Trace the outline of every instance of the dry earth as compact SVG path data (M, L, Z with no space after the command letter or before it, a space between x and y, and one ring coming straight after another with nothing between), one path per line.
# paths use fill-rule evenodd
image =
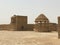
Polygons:
M50 33L46 32L47 33L43 32L39 32L29 31L0 31L0 45L60 45L60 39L58 39L58 33L56 32L48 32Z

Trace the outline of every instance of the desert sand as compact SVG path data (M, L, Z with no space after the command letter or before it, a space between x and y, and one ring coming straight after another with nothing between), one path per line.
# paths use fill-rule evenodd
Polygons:
M0 31L0 45L60 45L60 39L58 39L58 32L40 32L28 31Z

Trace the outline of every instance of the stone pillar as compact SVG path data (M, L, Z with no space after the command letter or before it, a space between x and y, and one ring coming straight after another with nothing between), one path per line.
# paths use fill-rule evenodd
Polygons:
M57 26L58 30L58 38L60 38L60 17L58 17L58 28Z

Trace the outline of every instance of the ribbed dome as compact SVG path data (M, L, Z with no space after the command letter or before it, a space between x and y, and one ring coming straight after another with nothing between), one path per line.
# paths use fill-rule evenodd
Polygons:
M41 14L34 20L37 21L49 21L47 17L43 14Z

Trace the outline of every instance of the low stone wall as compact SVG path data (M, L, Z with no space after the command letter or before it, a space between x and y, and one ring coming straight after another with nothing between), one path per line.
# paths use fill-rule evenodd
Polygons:
M49 30L53 31L57 31L57 24L55 23L49 23Z
M34 27L34 31L39 32L49 32L49 23L41 23L39 24L35 24Z
M35 24L27 24L26 29L28 31L33 31L34 25Z
M4 25L0 25L0 30L9 30L10 29L10 25L8 24L2 24Z

